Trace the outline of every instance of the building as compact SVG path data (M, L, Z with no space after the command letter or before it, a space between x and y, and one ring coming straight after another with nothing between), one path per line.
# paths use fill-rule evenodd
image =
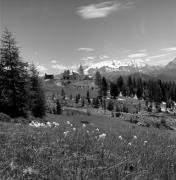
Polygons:
M46 74L45 72L45 76L44 79L54 79L54 75L50 74Z

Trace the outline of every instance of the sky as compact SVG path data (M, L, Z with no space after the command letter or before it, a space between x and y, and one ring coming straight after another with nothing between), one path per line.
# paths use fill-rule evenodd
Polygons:
M32 62L36 64L40 72L57 74L67 68L75 69L79 64L90 64L107 60L118 60L124 62L131 59L137 59L142 60L151 65L165 65L176 57L176 23L175 19L176 15L176 0L116 0L112 1L94 0L0 0L0 35L5 27L12 32L17 41L21 51L21 55L25 61Z

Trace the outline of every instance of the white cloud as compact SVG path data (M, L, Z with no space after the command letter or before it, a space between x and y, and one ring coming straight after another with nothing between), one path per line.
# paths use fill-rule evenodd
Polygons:
M161 50L169 52L176 51L176 47L168 47L170 48L165 48L161 49Z
M83 51L90 52L95 50L91 48L90 48L78 48L78 51Z
M99 59L102 60L104 59L103 56L99 56Z
M51 62L52 64L56 64L58 62L56 60L52 60Z
M129 58L139 58L146 57L148 55L145 53L136 53L134 54L128 55Z
M105 55L104 56L103 55L104 59L108 59L110 57Z
M96 58L94 57L87 57L88 60L94 60Z
M119 2L120 3L114 2L104 2L96 4L91 4L87 6L83 6L78 8L77 13L84 19L102 18L106 17L113 12L116 11L130 7L134 4L132 3L128 3L124 4Z
M152 59L164 57L170 55L172 53L167 53L165 54L160 54L152 56L150 56L146 59Z
M80 60L85 61L93 60L96 58L94 57L88 56L90 57L85 57Z
M67 70L67 67L63 65L55 64L51 65L52 68L59 70L63 70L63 72L66 68Z
M81 58L81 61L88 61L88 58Z
M106 55L103 55L99 56L99 58L100 60L109 59L110 57Z

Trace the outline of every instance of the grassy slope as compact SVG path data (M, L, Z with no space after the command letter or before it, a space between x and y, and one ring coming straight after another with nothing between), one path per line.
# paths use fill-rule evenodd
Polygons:
M26 125L17 125L5 123L0 123L0 173L0 177L6 179L10 177L13 179L58 179L114 179L164 179L162 180L175 178L176 158L175 149L176 151L175 139L170 137L170 133L167 131L162 131L154 129L144 128L129 124L118 119L112 119L101 117L81 115L67 116L63 116L47 115L46 120L58 122L60 123L60 127L42 128L37 128ZM82 128L82 123L79 121L88 121L92 123ZM98 140L99 134L106 133L106 138ZM64 132L69 131L68 135L64 137ZM69 120L72 126L65 122ZM99 126L99 131L95 130ZM118 138L122 135L122 140ZM77 130L73 131L74 126ZM137 135L137 139L133 138ZM147 141L146 145L143 141Z

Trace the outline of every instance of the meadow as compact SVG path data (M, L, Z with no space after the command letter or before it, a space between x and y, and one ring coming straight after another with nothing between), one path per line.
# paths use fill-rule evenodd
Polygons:
M142 127L123 121L119 118L112 118L82 115L54 115L48 114L41 124L34 122L26 125L1 122L0 127L0 179L3 180L9 179L14 180L22 180L26 179L39 180L82 180L86 179L95 180L119 180L172 180L176 180L176 140L174 131L162 130Z

